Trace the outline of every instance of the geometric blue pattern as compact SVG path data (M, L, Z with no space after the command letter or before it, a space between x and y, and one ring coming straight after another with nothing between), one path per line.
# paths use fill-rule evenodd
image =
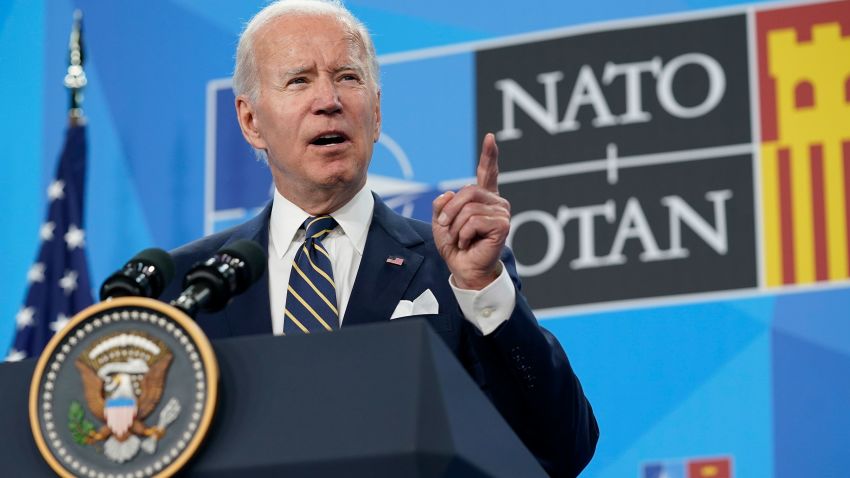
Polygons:
M737 469L755 472L756 477L771 467L771 414L769 333L774 298L768 297L729 301L716 301L579 315L542 320L542 325L557 336L566 350L600 422L600 443L593 460L582 476L611 478L634 475L638 463L671 457L734 455ZM744 428L747 434L729 434Z
M5 356L15 331L15 317L24 294L25 279L36 253L36 235L46 207L41 196L53 173L65 126L66 92L62 86L71 14L77 6L84 11L87 41L89 172L86 237L93 285L97 285L136 251L151 245L171 249L203 234L206 82L231 75L235 40L244 23L266 0L229 1L171 0L104 2L98 0L0 1L0 50L20 59L13 74L0 76L0 90L11 93L3 105L16 114L0 116L5 178L0 208L3 213L2 258L4 302L0 303L0 356ZM637 477L694 457L731 456L737 477L845 476L848 468L850 373L850 287L823 291L803 289L776 294L754 291L753 296L704 300L661 306L650 302L605 312L579 312L542 319L564 346L598 417L602 434L596 456L582 476L609 478ZM511 3L436 1L351 0L347 3L375 34L376 49L382 55L600 21L619 20L745 3L733 0L552 2ZM383 119L387 134L405 144L422 144L409 160L427 182L473 175L473 166L456 158L475 157L481 139L474 137L475 114L471 99L476 80L472 55L460 53L407 64L399 62L386 66ZM450 112L436 137L423 136L420 128L408 127L422 117L418 111L433 108ZM433 99L404 96L406 70L432 64L431 75L415 77L418 90L444 95ZM378 144L374 168L384 175L397 173L384 145Z
M784 296L777 299L777 311L773 336L773 377L775 452L776 474L777 478L789 478L801 476L848 476L848 457L846 444L850 442L850 337L850 292L843 288L838 290Z

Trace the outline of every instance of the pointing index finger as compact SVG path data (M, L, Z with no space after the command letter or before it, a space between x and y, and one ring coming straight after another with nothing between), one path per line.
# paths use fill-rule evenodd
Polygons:
M477 185L488 191L498 194L498 148L496 144L495 137L492 133L487 133L483 140L481 153L477 170Z

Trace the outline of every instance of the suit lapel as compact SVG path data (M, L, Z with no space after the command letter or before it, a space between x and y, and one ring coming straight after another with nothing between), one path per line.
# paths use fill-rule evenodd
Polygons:
M230 304L224 311L228 326L233 336L260 334L272 334L272 323L269 298L269 274L267 270L259 280L244 293L233 298ZM259 215L247 222L227 241L225 245L240 239L248 239L257 242L264 251L268 252L268 236L270 216L272 205L271 201Z
M409 248L425 241L401 216L391 210L376 196L373 217L369 230L363 255L342 324L346 326L388 320L423 261L423 257ZM404 259L400 266L386 260L392 256Z
M344 326L388 320L423 261L423 256L411 250L412 246L423 243L424 239L400 216L391 210L376 196L374 212L361 262L343 322ZM272 333L272 322L269 304L269 278L267 270L258 281L244 293L235 297L223 312L232 336ZM270 202L261 213L238 229L227 241L225 245L240 239L248 239L258 242L264 251L268 250L269 223L272 204ZM404 260L399 266L386 261L393 256Z

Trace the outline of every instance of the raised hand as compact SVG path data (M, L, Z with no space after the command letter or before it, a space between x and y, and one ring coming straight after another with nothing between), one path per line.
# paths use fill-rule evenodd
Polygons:
M456 286L463 289L479 290L490 284L501 272L500 254L505 244L510 225L510 203L498 194L498 150L493 133L488 133L484 138L476 176L477 184L465 186L456 193L449 191L436 198L433 203L432 230L438 250L450 269Z

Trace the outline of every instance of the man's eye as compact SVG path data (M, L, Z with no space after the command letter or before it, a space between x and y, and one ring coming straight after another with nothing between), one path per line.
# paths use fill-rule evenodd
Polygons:
M359 77L357 75L353 74L343 74L345 75L341 75L340 79L343 81L359 81Z
M289 80L288 84L292 85L293 84L303 84L307 82L306 78L302 77L297 77Z

